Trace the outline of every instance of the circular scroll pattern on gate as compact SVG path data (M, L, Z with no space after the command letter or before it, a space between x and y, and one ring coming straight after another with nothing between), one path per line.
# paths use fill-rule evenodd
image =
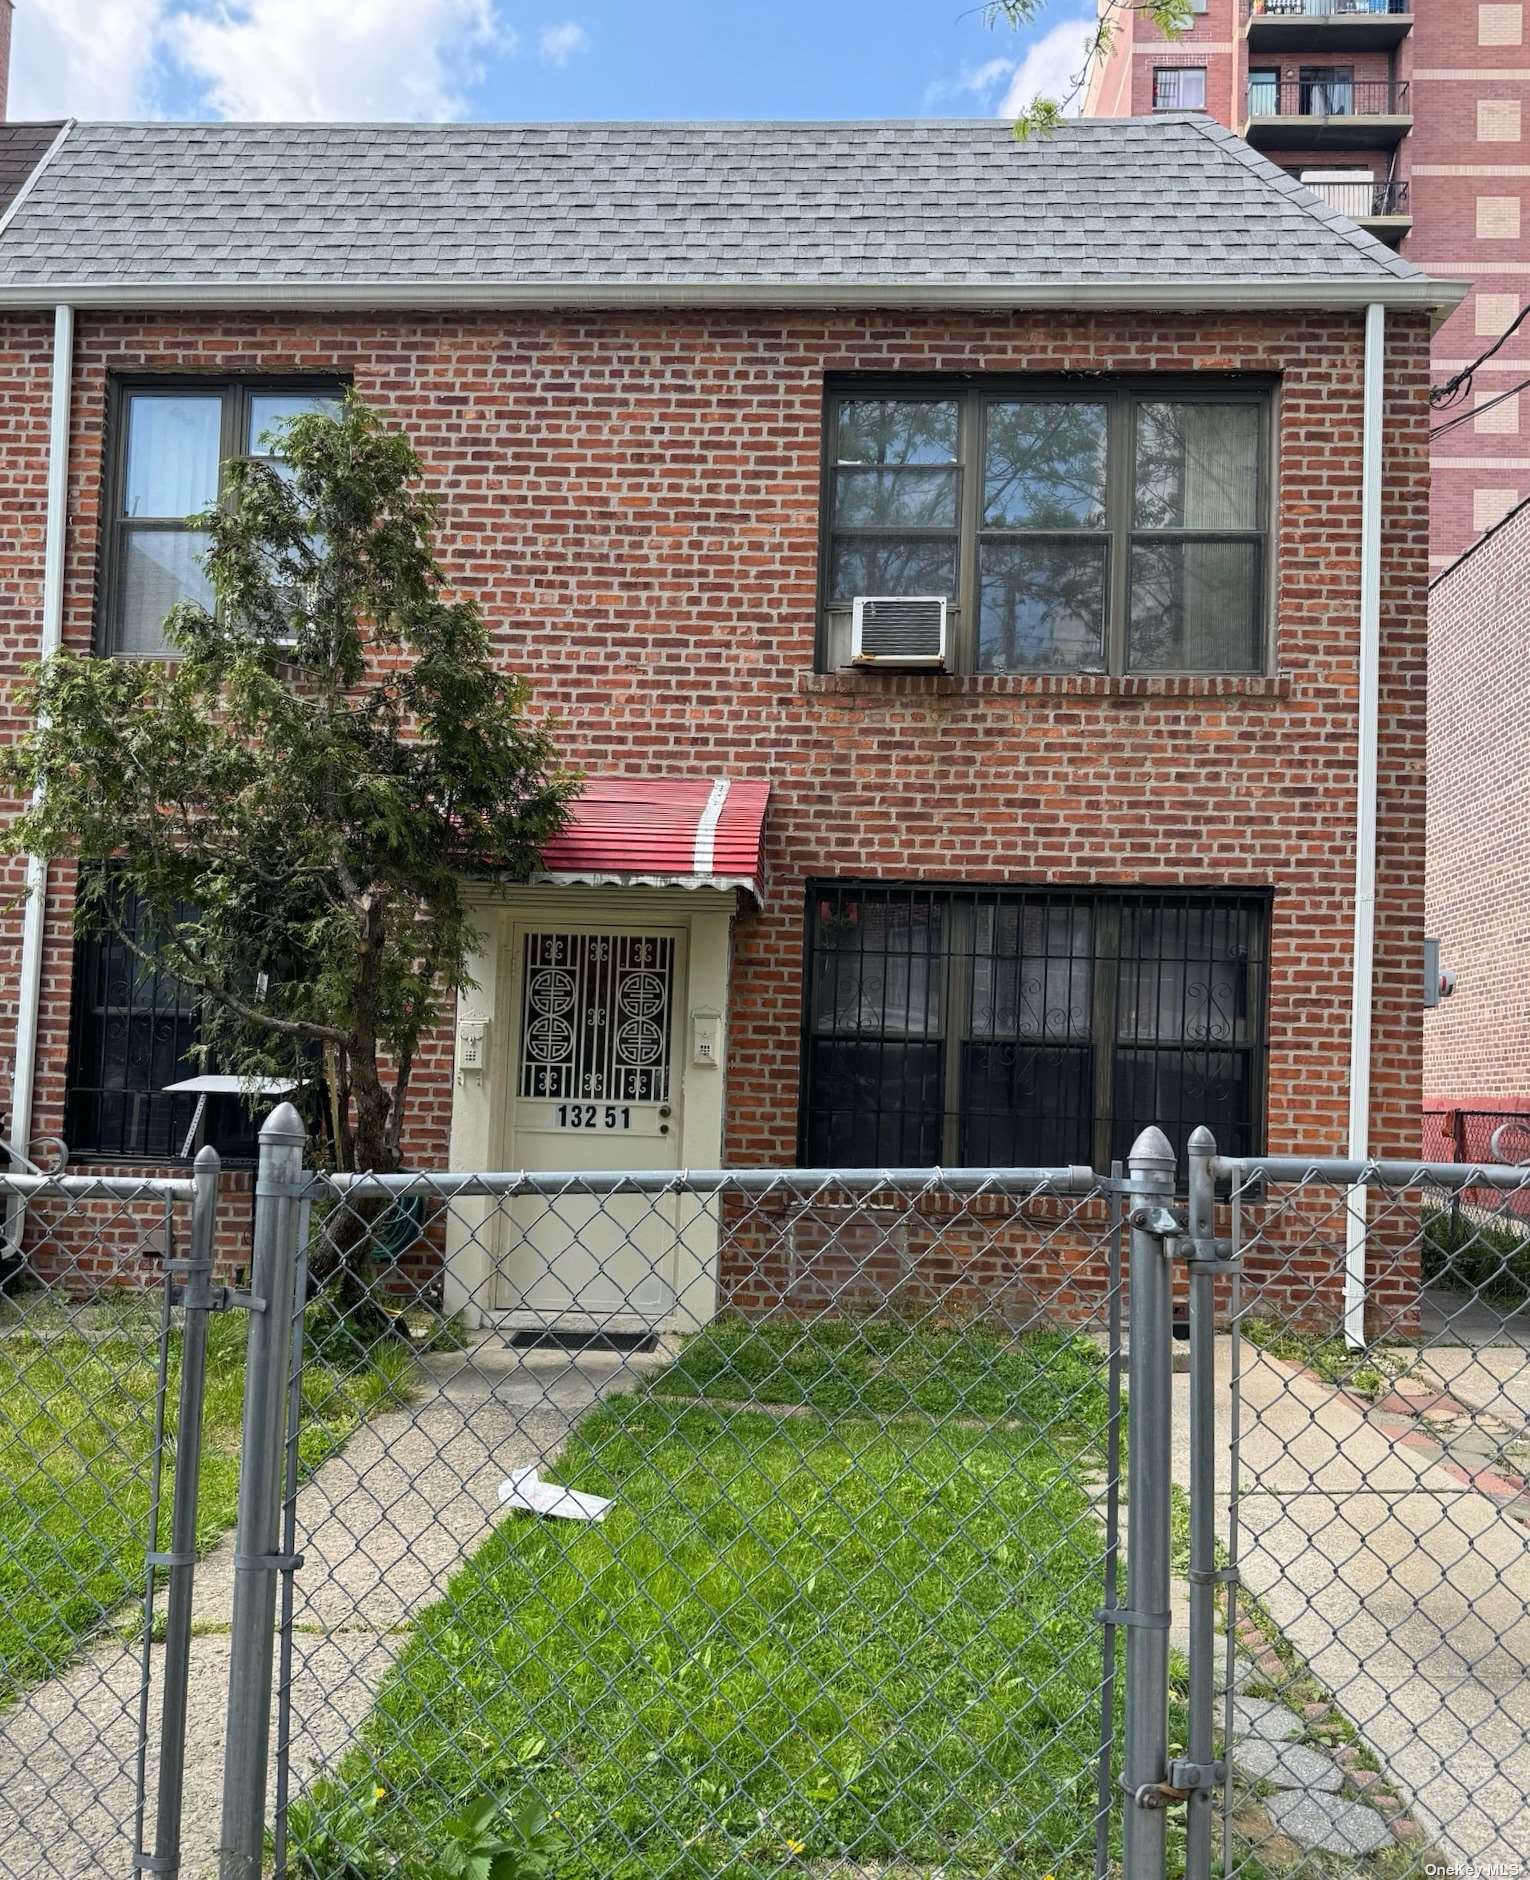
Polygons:
M629 1019L620 1026L617 1035L618 1068L645 1067L654 1064L659 1058L663 1045L663 1029L648 1019Z
M642 971L626 973L621 980L618 991L618 1006L623 1017L638 1018L654 1018L663 1011L667 990L664 978L658 973Z
M546 967L533 970L529 988L529 1003L534 1013L560 1016L569 1012L575 1000L575 982L572 973L558 967Z

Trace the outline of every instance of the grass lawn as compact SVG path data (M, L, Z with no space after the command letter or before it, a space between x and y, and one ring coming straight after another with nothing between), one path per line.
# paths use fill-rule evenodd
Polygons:
M827 1873L836 1858L946 1875L1069 1876L1092 1872L1102 1540L1083 1483L1100 1468L1104 1376L1093 1346L1063 1335L1007 1342L976 1331L921 1336L888 1324L756 1329L726 1323L697 1338L648 1393L613 1399L584 1417L551 1474L616 1501L599 1527L508 1517L424 1615L382 1688L359 1747L293 1811L295 1870L315 1880L394 1871L388 1850L431 1848L439 1818L482 1796L535 1794L559 1819L558 1880L754 1880L776 1872ZM808 1405L805 1413L778 1417L706 1402L706 1396ZM363 1819L375 1867L338 1853Z
M34 1294L0 1305L0 1706L65 1663L83 1642L115 1620L125 1602L142 1594L153 1446L159 1315L157 1306L139 1298L74 1309ZM207 1547L231 1524L235 1513L246 1325L244 1313L232 1312L211 1319L198 1546ZM305 1380L301 1454L310 1468L341 1445L360 1421L396 1393L409 1364L403 1346L357 1368L313 1363ZM173 1333L168 1425L174 1434L181 1336ZM160 1546L168 1545L173 1466L166 1466Z

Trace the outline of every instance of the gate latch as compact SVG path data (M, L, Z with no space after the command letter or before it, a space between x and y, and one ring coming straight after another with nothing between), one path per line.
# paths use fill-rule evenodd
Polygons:
M1133 1804L1140 1808L1155 1810L1166 1809L1186 1801L1198 1791L1216 1789L1225 1785L1227 1778L1227 1763L1221 1760L1203 1764L1182 1760L1175 1760L1170 1763L1166 1779L1161 1782L1146 1784L1130 1792Z
M1166 1239L1166 1253L1169 1258L1181 1260L1192 1270L1212 1274L1237 1273L1241 1267L1241 1256L1232 1239L1177 1234Z

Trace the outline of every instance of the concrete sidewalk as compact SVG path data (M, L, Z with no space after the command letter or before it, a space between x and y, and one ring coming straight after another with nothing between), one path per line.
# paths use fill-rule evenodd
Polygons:
M497 1484L510 1466L552 1460L579 1416L601 1397L631 1389L670 1357L521 1353L487 1340L470 1352L422 1358L420 1388L408 1407L369 1422L305 1484L299 1499L299 1547L306 1564L296 1577L292 1781L295 1796L352 1741L417 1612L440 1594L450 1573L481 1543L498 1517ZM139 1646L115 1641L97 1646L69 1671L31 1691L0 1719L0 1837L8 1875L76 1880L131 1871ZM229 1536L198 1566L184 1811L184 1880L213 1875L221 1802L233 1545ZM155 1647L152 1719L157 1717L161 1648ZM157 1758L150 1753L149 1792L152 1799Z
M1246 1344L1243 1348L1240 1561L1243 1579L1373 1749L1438 1852L1449 1859L1519 1863L1530 1842L1530 1530L1447 1468L1432 1445L1414 1445L1381 1428L1366 1403ZM1221 1536L1229 1536L1225 1503L1231 1424L1231 1340L1221 1338L1217 1350ZM1175 1377L1177 1481L1188 1487L1187 1420L1188 1378ZM1496 1403L1509 1386L1498 1376Z

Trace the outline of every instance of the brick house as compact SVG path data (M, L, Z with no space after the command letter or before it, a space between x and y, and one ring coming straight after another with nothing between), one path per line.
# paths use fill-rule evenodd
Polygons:
M1520 1159L1530 1144L1530 832L1520 811L1530 739L1530 682L1524 655L1530 640L1530 505L1529 498L1436 580L1431 596L1430 633L1435 651L1429 696L1428 921L1456 981L1454 994L1425 1016L1425 1148L1462 1159L1489 1159L1491 1134L1516 1112L1528 1119L1502 1143L1510 1159Z
M1202 116L1078 124L1022 145L999 123L560 127L70 125L0 229L7 666L59 641L112 657L153 656L166 605L201 579L184 517L284 408L350 386L411 434L444 501L441 552L592 782L540 880L483 897L479 987L417 1075L410 1158L434 1166L1108 1163L1149 1120L1178 1137L1207 1120L1230 1149L1407 1152L1418 1135L1429 336L1461 291L1429 279ZM63 1134L77 1163L172 1163L195 1118L178 1082L197 1018L71 928L71 873L57 868L29 914L7 913L0 966L18 1138ZM919 663L868 663L881 616L857 597L913 599ZM524 1297L509 1258L458 1278L482 1302Z

